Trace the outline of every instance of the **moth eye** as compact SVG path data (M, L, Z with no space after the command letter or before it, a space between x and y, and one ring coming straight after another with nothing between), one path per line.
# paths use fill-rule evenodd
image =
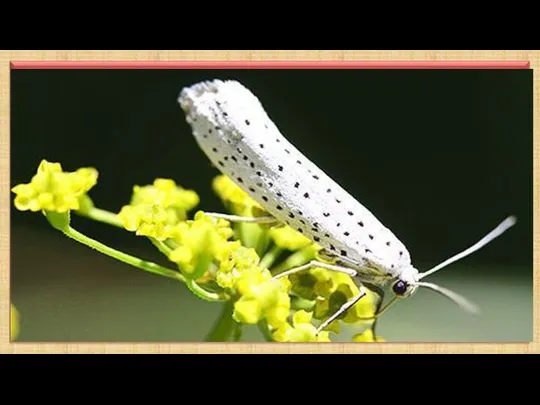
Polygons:
M397 295L400 296L405 294L407 290L407 283L401 280L398 280L392 287L393 292Z

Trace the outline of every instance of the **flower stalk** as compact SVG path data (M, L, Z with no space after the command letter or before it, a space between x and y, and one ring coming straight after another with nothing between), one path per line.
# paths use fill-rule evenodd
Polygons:
M204 340L207 342L224 342L228 341L232 334L235 333L235 329L237 329L238 324L233 320L232 316L234 309L234 305L232 301L228 301L223 304L221 312L211 329L207 335Z

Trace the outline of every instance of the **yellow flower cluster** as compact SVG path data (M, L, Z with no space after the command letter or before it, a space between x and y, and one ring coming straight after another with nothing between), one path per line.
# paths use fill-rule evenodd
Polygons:
M310 300L315 300L314 317L318 319L326 319L334 313L346 302L360 293L359 289L350 276L320 268L315 268L308 271L291 275L292 291L300 297ZM340 320L345 323L354 324L359 324L366 321L362 320L368 318L374 314L377 308L377 296L369 290L367 290L367 296L363 298L353 307L348 310ZM326 329L339 333L339 322L333 321Z
M364 332L357 334L354 335L352 340L355 342L386 342L386 340L382 338L378 337L377 338L374 334L373 329L366 329Z
M274 271L282 271L313 259L320 247L305 236L288 226L273 224L236 224L237 235L228 221L197 212L191 220L187 214L199 204L199 197L195 191L182 188L170 179L157 178L151 185L134 187L130 202L122 208L118 214L108 213L115 219L109 222L142 236L151 237L154 243L180 269L189 288L200 297L212 300L231 299L234 303L233 319L239 323L268 326L273 339L280 342L330 342L329 331L339 333L339 322L334 322L324 331L317 335L312 319L325 320L347 301L359 293L359 289L348 275L318 268L275 280L269 268L285 250L295 253L280 263ZM93 203L86 194L97 182L98 172L92 168L81 168L73 172L64 172L60 164L43 160L29 183L16 185L12 190L16 195L14 203L18 210L44 211L52 225L67 232L70 210L77 210L82 214L89 207L88 216L103 214L103 210L93 210ZM230 213L242 216L258 216L269 215L262 207L226 176L220 175L213 180L213 188ZM341 317L340 321L356 324L373 315L376 309L376 297L369 291L368 295ZM370 328L354 336L353 341L364 342L382 341L374 336ZM291 302L291 295L310 301L310 305L295 311ZM12 305L12 334L18 333L18 314Z
M169 256L170 260L178 264L180 268L185 274L190 275L194 274L196 278L203 276L205 272L213 270L210 265L218 261L229 252L228 243L228 239L232 236L233 232L227 221L206 216L201 210L195 215L194 220L182 221L172 228L171 237L176 247L172 251Z
M236 297L234 319L238 322L249 324L255 324L265 319L271 327L276 328L286 322L290 312L290 299L288 293L290 286L289 280L273 280L270 271L259 266L259 258L253 249L242 246L239 241L228 243L229 250L225 252L216 275L216 281L223 288L234 291Z
M330 342L329 332L323 331L316 335L316 328L312 323L313 313L303 310L299 310L293 315L292 326L287 323L283 324L273 335L274 339L279 342Z
M235 300L233 317L236 322L248 324L255 324L264 320L274 329L281 327L286 323L290 312L289 281L285 279L279 280L273 280L270 271L259 266L260 259L254 249L245 247L238 241L228 241L233 232L227 221L206 216L203 212L198 212L192 220L181 222L175 226L172 235L172 240L178 245L171 253L169 258L178 264L184 273L190 276L194 276L202 281L213 280Z
M170 179L159 178L154 180L153 185L139 186L134 186L130 205L157 205L166 210L167 216L168 223L177 223L182 220L186 219L186 214L198 205L200 201L198 194L192 190L185 189L177 185L174 180Z
M25 211L29 210L34 212L41 211L63 213L80 209L81 199L97 182L98 174L97 169L91 168L81 168L73 172L64 172L60 163L52 163L45 160L42 160L35 175L31 179L30 183L17 185L12 188L12 192L16 194L14 201L14 205L18 210Z
M219 286L226 289L234 290L238 280L242 275L242 274L252 270L258 266L260 260L254 249L245 247L238 241L230 241L227 246L227 250L223 250L220 258L219 259L219 266L215 276Z
M303 248L308 246L313 243L312 241L302 234L294 229L288 226L280 226L269 229L269 235L275 244L281 248L293 251L299 250Z
M235 183L228 177L224 175L217 175L212 182L212 187L214 191L220 198L226 207L228 211L236 215L247 216L251 215L255 216L260 215L264 215L265 213L264 209Z
M240 297L235 304L235 310L233 316L236 321L249 324L254 324L262 320L266 320L271 328L278 328L286 322L289 315L290 307L290 298L288 294L289 285L287 280L274 280L267 269L263 269L256 267L250 269L241 273L236 282L236 291Z
M141 186L134 186L131 200L129 205L123 206L118 215L124 226L128 230L134 232L140 236L149 236L161 241L172 237L176 226L187 218L187 212L193 209L199 202L199 196L192 190L187 190L178 186L172 179L155 179L153 185Z

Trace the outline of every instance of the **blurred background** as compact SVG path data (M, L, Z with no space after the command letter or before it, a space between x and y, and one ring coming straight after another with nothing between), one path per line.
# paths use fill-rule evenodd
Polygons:
M148 185L157 177L171 178L184 187L196 190L202 199L198 208L213 211L224 210L211 189L211 181L217 172L197 146L176 99L182 87L213 78L239 80L257 95L285 136L382 220L408 247L417 268L424 271L475 242L508 215L516 214L519 224L480 251L430 277L429 281L449 287L479 304L484 314L474 318L460 311L452 302L430 291L419 291L414 297L397 304L379 320L378 333L390 342L503 342L532 340L532 140L532 70L52 70L11 70L11 185L29 181L42 159L61 163L68 172L87 165L99 169L99 182L89 193L98 207L116 212L129 201L133 184ZM220 305L199 301L182 285L119 263L72 241L52 229L41 215L11 210L11 299L21 313L20 341L201 341L220 311ZM164 262L148 241L133 234L74 216L74 228L109 245L147 259ZM256 328L246 328L245 340L262 341Z

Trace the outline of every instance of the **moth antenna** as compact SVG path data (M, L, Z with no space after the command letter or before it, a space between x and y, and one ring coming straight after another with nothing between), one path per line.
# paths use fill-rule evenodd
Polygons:
M474 314L480 314L480 310L479 307L464 297L448 289L432 283L418 282L417 285L423 287L430 289L446 297L452 301L465 311Z
M431 269L427 271L419 274L418 281L459 260L473 253L481 248L499 236L515 224L517 220L515 216L509 216L494 229L475 244L470 247L462 252L455 255Z

